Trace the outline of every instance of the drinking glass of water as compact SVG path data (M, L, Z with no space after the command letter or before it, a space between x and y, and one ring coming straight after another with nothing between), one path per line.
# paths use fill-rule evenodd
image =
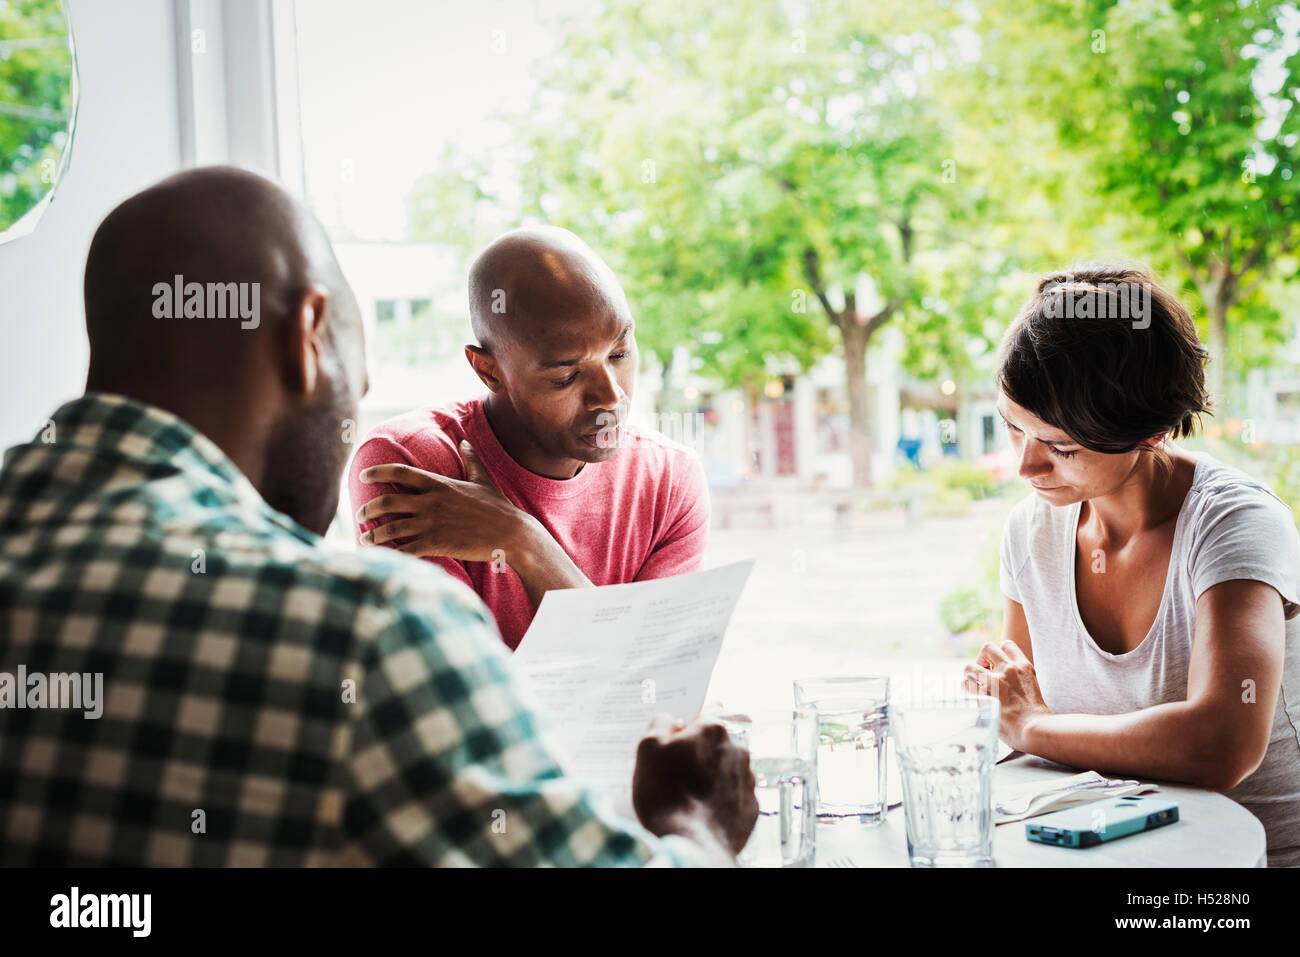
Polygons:
M807 867L812 865L815 847L816 718L812 712L785 711L720 716L734 743L749 750L760 814L748 842L737 858L745 867Z
M793 683L796 708L814 710L818 716L817 795L817 815L823 820L873 824L881 823L887 816L887 761L889 677L828 677L799 679Z
M992 771L996 760L999 723L999 699L972 695L908 706L894 705L890 718L902 780L907 840L912 867L988 867L993 865Z

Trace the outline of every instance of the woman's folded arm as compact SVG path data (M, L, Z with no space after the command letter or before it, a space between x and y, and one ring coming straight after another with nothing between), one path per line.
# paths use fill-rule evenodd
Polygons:
M1105 715L1041 713L1024 722L1022 750L1068 765L1114 773L1184 782L1219 791L1233 789L1259 766L1268 748L1284 659L1284 625L1281 596L1272 586L1252 580L1231 580L1209 587L1197 600L1194 642L1189 666L1187 698L1124 714Z

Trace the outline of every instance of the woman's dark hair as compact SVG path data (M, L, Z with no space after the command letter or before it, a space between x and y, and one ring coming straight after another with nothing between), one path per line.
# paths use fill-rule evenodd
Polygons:
M1211 412L1203 371L1209 355L1197 335L1191 315L1181 302L1143 269L1131 265L1091 264L1045 276L1007 331L1001 347L997 385L1013 401L1084 447L1102 453L1122 453L1145 447L1140 443L1162 433L1175 438L1193 435L1201 414ZM1156 458L1167 460L1164 451L1155 447Z

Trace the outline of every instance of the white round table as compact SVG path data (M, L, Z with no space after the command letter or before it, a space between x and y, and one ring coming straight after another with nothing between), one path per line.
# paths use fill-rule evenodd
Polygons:
M1011 822L994 827L994 865L1004 867L1258 867L1266 866L1265 832L1259 820L1245 808L1221 794L1185 785L1153 781L1160 789L1150 794L1177 802L1181 819L1172 825L1083 849L1055 847L1028 841L1025 835L1025 821ZM816 837L816 866L909 867L903 807L890 809L884 823L866 826L854 820L819 822ZM1028 754L1006 760L995 768L995 788L1014 788L1079 772ZM890 767L890 775L898 773L896 764Z

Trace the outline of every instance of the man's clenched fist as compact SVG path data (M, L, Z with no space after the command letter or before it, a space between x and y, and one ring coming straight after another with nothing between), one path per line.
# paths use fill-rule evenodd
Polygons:
M658 714L639 745L632 789L633 806L642 824L655 835L697 833L702 825L734 856L744 847L756 823L759 810L748 752L732 743L724 726L698 718L688 724Z

